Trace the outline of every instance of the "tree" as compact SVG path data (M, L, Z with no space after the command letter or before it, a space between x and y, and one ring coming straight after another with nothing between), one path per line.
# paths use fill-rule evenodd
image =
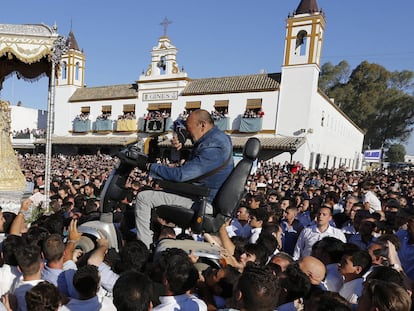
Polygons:
M406 151L403 145L399 144L394 144L390 146L386 154L388 158L388 162L392 163L403 162L404 162L404 158L406 154Z
M344 61L335 66L329 63L322 65L320 81L320 87L330 98L334 98L337 105L362 129L366 131L364 143L365 147L376 148L388 146L393 142L406 142L410 135L414 121L414 72L405 70L401 71L389 72L382 66L364 61L347 76L347 72L350 72L348 63Z
M330 62L323 64L319 81L319 87L325 91L333 87L338 84L346 83L348 81L350 74L350 68L349 64L345 61L341 61L338 65L334 66Z

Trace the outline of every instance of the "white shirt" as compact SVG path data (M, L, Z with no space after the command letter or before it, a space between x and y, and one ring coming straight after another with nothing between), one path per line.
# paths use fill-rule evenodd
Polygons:
M116 309L112 302L111 298L105 297L100 297L96 296L87 300L81 300L73 298L65 305L62 306L57 310L62 311L96 311L100 310L105 311L116 311Z
M247 222L244 226L237 220L239 219L233 219L230 225L226 227L226 230L230 238L234 236L240 236L245 238L249 238L251 234L251 229L252 229L248 223Z
M381 203L379 199L377 197L372 191L368 191L364 196L363 199L363 203L367 203L366 202L370 203L370 212L372 213L376 211L380 211L381 209Z
M358 278L351 281L344 283L340 290L339 289L339 294L346 299L349 303L353 304L357 304L358 302L358 298L361 296L363 287L363 278Z
M341 274L339 273L338 268L338 264L336 263L332 263L334 264L330 264L326 265L326 269L327 271L325 280L325 284L328 290L334 292L339 292L339 291L343 284L343 278Z
M252 228L251 231L251 235L249 239L249 243L254 243L252 244L256 243L257 239L258 239L260 234L262 230L261 226L260 228Z
M161 310L164 311L169 311L173 310L178 311L207 311L207 306L204 301L192 295L182 294L184 295L170 296L161 296L159 297L161 304L153 308L153 311Z
M323 239L325 237L333 237L338 239L346 243L346 238L343 232L339 229L333 227L329 225L327 230L323 232L320 232L316 225L312 225L312 226L304 228L301 232L299 236L296 244L294 250L293 257L295 261L303 257L311 255L312 246L318 241Z
M21 276L21 272L18 270L17 266L11 266L7 264L4 264L0 269L0 296L2 296L8 292L11 288L15 279Z

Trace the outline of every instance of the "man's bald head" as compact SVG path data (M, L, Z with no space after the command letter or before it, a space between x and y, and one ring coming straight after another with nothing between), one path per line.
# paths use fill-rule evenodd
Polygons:
M311 256L306 256L299 260L299 266L302 271L308 276L311 282L311 284L315 285L319 285L325 278L326 274L326 266L323 264L324 263L315 257Z
M205 122L211 125L214 125L214 121L211 116L211 114L206 110L202 109L198 109L191 112L191 113L188 118L193 118L199 122Z
M192 112L187 119L186 123L187 129L191 136L194 142L198 141L205 134L214 127L214 122L209 112L203 109L199 109Z

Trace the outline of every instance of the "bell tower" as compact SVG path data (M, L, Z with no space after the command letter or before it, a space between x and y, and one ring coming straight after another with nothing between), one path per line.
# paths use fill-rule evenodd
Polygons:
M58 76L56 80L55 114L54 119L55 124L67 124L64 126L55 127L55 135L67 135L65 128L70 128L73 120L69 117L74 113L79 114L78 110L72 113L73 105L68 105L70 97L79 89L85 87L85 55L79 47L73 32L71 29L66 41L67 51L60 59L60 66Z
M57 86L68 86L83 87L85 83L85 56L83 52L79 48L78 44L74 35L72 29L69 33L66 43L68 49L67 53L62 56L60 63L60 70L59 75L57 81Z
M164 29L163 35L158 39L158 45L152 48L151 55L151 62L148 67L146 71L140 76L140 80L166 79L187 77L187 75L183 69L179 69L176 58L177 56L178 50L171 42L171 41L167 35L167 31L168 25L173 23L166 18L159 24L162 25Z
M167 36L163 36L159 38L157 46L154 47L151 52L151 63L145 73L145 77L155 77L177 75L180 71L176 62L177 48L173 45L172 45L170 40Z
M289 14L287 21L286 28L285 49L283 66L290 66L310 64L314 64L320 67L321 54L326 22L323 12L319 10L316 0L301 0L299 5L292 15Z
M319 9L316 0L301 0L299 5L295 11L287 17L284 57L280 87L279 108L277 119L277 132L282 135L292 136L301 129L309 129L311 126L308 116L315 114L315 106L318 96L318 83L320 71L321 52L325 28L325 16Z

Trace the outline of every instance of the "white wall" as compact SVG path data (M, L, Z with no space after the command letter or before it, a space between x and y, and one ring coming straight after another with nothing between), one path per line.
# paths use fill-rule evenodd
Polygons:
M364 134L349 121L332 103L319 93L318 93L312 103L311 113L309 119L309 125L312 131L306 135L307 139L306 147L308 156L305 161L309 161L310 153L321 154L321 161L319 167L329 167L327 168L338 167L342 163L351 168L360 169L355 167L357 158L359 158L359 165L361 157ZM310 163L303 163L308 167ZM336 156L336 162L333 161Z
M27 128L31 129L30 130L39 128L38 127L38 110L36 109L18 106L10 106L11 110L11 131L18 131L23 130Z
M68 85L64 86L56 86L55 107L55 115L54 130L54 134L58 136L67 136L72 129L73 113L77 112L76 114L80 114L80 109L78 113L77 111L69 101L69 99L78 88L78 87Z

